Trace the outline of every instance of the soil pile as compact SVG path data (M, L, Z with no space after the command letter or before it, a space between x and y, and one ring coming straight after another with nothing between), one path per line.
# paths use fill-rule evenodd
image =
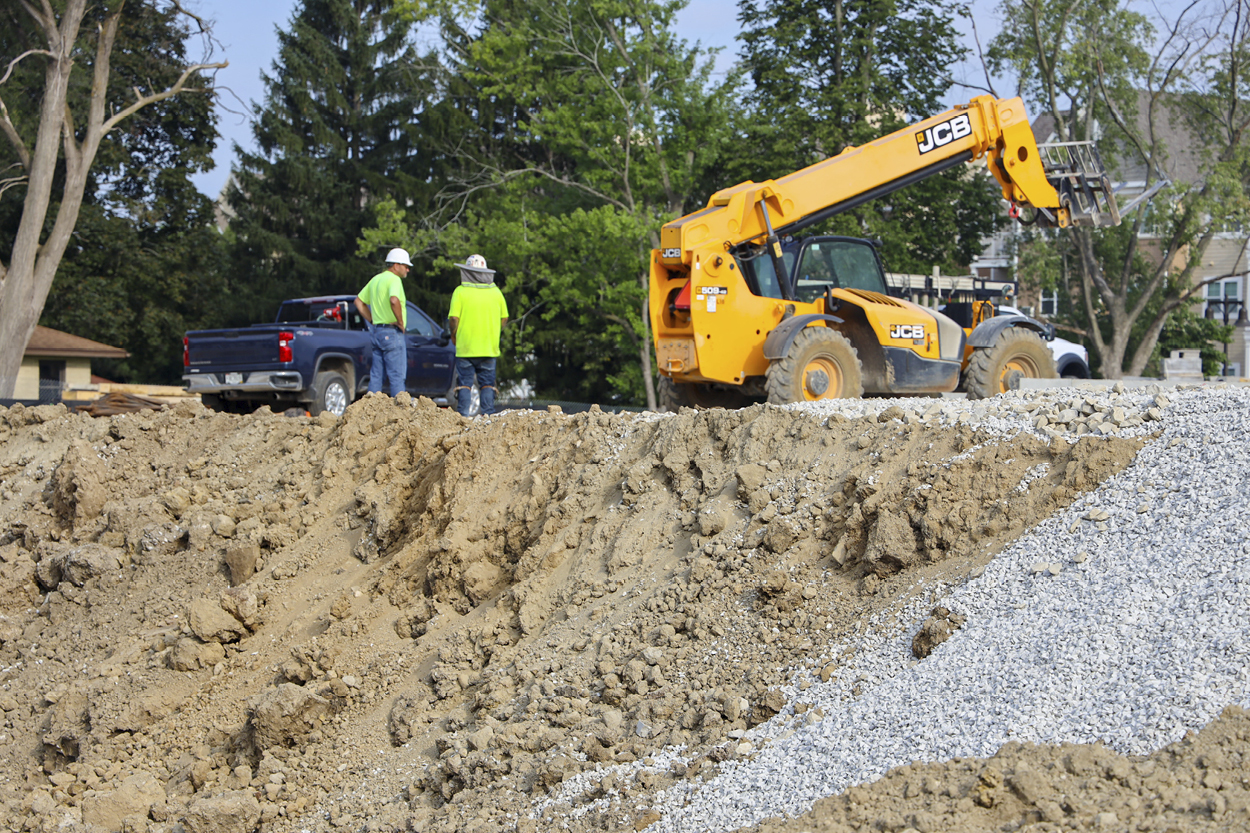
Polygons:
M0 804L10 830L228 831L641 829L655 819L646 796L750 752L742 734L781 712L796 667L827 678L865 622L933 588L975 572L1021 532L1126 466L1142 443L1098 428L1150 424L1150 411L1093 417L1098 409L1017 403L1043 433L1002 434L965 419L951 426L936 402L874 408L861 417L761 406L657 416L517 412L474 422L405 396L369 396L336 418L214 414L195 405L94 419L56 406L0 410ZM1227 800L1244 808L1245 715L1231 712L1206 741L1161 753L1153 768L1094 749L1004 749L1003 760L917 765L819 805L815 829L952 829L941 814L960 812L960 829L990 829L1020 815L990 813L1035 790L1035 801L1075 801L1129 819L1135 789L1162 778L1179 808L1210 778L1234 786ZM576 807L542 804L555 788L609 764L636 764L598 779ZM962 624L939 608L916 636L916 656L924 656ZM1123 803L1113 805L1074 797L1123 787Z

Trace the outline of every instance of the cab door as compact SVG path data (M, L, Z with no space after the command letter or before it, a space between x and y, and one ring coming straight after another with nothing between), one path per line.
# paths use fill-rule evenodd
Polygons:
M407 306L406 349L407 353L407 368L406 389L413 394L445 394L450 387L454 369L454 348L447 333L419 308L410 302Z

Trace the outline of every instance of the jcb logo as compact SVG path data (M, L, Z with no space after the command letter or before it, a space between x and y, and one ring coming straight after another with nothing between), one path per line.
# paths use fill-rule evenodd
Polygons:
M947 121L926 129L922 132L915 134L920 154L924 154L971 134L972 130L970 120L967 114L962 114Z
M925 335L925 329L923 325L893 325L890 331L890 337L894 339L924 339Z

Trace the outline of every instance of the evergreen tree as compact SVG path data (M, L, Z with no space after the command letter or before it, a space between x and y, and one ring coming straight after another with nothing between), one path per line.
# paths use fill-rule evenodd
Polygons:
M429 87L409 38L411 24L392 11L390 0L304 0L293 15L288 31L279 31L279 54L266 81L264 106L254 105L253 133L260 151L251 154L235 146L240 161L227 199L235 215L230 225L236 320L254 320L272 314L283 297L357 291L381 265L379 257L357 257L357 239L370 215L369 204L387 196L405 203L426 199L422 155L414 119L424 106L423 94Z
M745 136L740 153L725 159L725 183L779 177L943 111L942 99L951 85L950 69L966 52L958 43L949 5L940 0L741 0L743 62L753 85L746 99L750 112L737 120ZM949 270L964 267L981 248L983 238L1001 224L995 189L982 169L961 167L930 178L834 219L820 230L882 239L887 269L928 272L935 264Z

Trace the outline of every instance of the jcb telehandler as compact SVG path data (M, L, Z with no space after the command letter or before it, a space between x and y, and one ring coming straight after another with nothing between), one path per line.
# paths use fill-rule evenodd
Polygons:
M1047 227L1118 225L1120 219L1107 174L1091 143L1036 144L1021 100L982 96L949 111L776 180L743 183L714 193L706 208L664 225L660 249L652 250L649 305L661 382L660 405L674 411L679 405L735 407L761 397L777 404L875 394L907 395L954 391L963 381L970 396L988 396L1017 386L1022 376L1055 375L1045 343L1046 327L1023 316L991 317L966 330L946 315L888 294L879 254L869 241L845 237L795 235L800 230L954 166L985 157L1015 218L1021 206L1032 208L1031 222Z

